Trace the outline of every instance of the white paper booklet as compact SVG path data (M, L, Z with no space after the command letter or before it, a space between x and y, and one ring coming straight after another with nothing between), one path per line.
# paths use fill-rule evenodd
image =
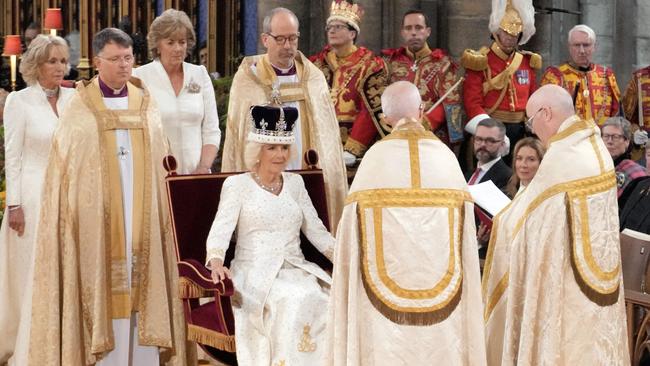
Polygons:
M497 214L512 201L500 190L496 187L492 181L487 181L479 184L471 185L467 186L471 195L475 203L494 217Z

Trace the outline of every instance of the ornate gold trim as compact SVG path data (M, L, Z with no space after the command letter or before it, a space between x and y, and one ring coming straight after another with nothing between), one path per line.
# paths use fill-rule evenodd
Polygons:
M461 250L462 246L460 232L455 232L455 213L458 212L460 221L464 221L464 202L471 200L467 191L426 189L421 190L380 189L356 192L351 195L351 202L357 202L359 220L361 224L360 259L362 270L362 281L367 295L374 307L388 319L399 324L422 325L435 324L447 318L459 302L462 294L461 287L463 279ZM444 207L448 209L449 234L450 238L450 251L447 270L441 279L432 288L420 290L407 289L400 286L388 275L384 258L382 230L383 226L382 209L391 207ZM389 300L379 292L378 285L371 280L368 250L370 244L367 239L367 209L372 210L375 242L375 259L377 274L382 284L395 295L407 300L429 300L447 292L446 298L431 306L400 306ZM458 279L454 287L449 289L450 284L455 275Z
M543 192L530 203L523 214L517 222L510 236L511 238L515 238L530 214L546 200L558 194L565 193L569 197L580 196L584 196L605 191L612 188L616 187L615 174L613 170L609 172L596 176L576 180L551 186ZM487 322L492 312L504 294L508 284L510 272L506 271L498 282L491 294L488 293L488 285L491 273L496 240L496 235L502 214L507 211L514 200L508 206L495 216L485 265L482 283L482 290L484 301L487 305L485 310L484 317L485 322Z
M562 140L577 132L587 129L595 127L595 123L591 120L580 119L564 130L557 133L550 138L548 144L549 146L555 142Z
M596 156L599 164L600 172L603 173L605 172L604 161L600 150L598 147L596 139L596 135L595 134L589 137L589 139Z

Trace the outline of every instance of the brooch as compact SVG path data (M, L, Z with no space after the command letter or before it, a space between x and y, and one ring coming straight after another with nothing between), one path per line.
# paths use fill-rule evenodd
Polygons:
M201 90L201 86L193 80L191 80L185 87L189 94L190 93L195 94L200 93Z

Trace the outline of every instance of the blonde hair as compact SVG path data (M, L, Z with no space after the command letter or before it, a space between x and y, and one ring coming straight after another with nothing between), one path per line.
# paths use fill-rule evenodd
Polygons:
M27 50L23 55L20 62L19 70L25 82L29 85L34 85L38 83L39 71L39 67L49 59L51 50L54 47L60 47L68 59L69 55L69 51L67 43L63 38L56 36L40 34L32 40Z
M151 25L147 37L148 49L152 58L157 58L161 55L158 49L158 42L166 38L170 38L175 33L180 30L186 30L187 48L187 55L191 54L192 50L196 43L196 38L192 23L185 12L174 9L168 9L159 16L155 18Z
M273 145L271 144L266 144L253 141L246 141L244 149L244 165L247 170L251 171L259 165L262 149L266 145ZM295 155L295 150L293 144L289 144L289 162L293 159Z

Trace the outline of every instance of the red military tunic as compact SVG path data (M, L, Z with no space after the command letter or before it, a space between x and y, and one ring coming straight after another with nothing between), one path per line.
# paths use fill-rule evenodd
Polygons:
M623 110L626 118L632 123L637 125L650 133L650 66L638 70L633 73L632 78L628 84L622 100Z
M484 47L477 52L469 50L465 51L461 59L461 64L466 70L463 94L465 110L470 123L480 120L486 114L505 123L517 123L525 121L525 107L530 96L537 88L535 71L541 67L541 56L530 52L518 51L510 55L505 54L495 42L488 48Z
M381 60L366 48L353 46L350 54L344 57L338 57L332 48L328 45L319 53L309 58L323 73L330 88L330 93L335 109L341 130L341 137L345 150L359 157L363 155L367 149L378 137L379 123L374 113L369 110L369 102L364 91L368 77L382 68L383 64Z
M584 119L593 119L601 126L607 118L617 115L619 110L620 92L613 72L611 69L601 65L592 64L587 71L582 71L568 63L565 63L561 65L548 67L543 76L541 81L541 85L550 84L558 85L566 89L575 99L574 103L577 115ZM576 95L576 86L579 81L580 84Z
M441 96L455 84L458 78L458 65L441 49L430 50L426 44L423 49L414 54L405 47L393 49L386 49L382 51L388 71L388 84L403 80L411 82L418 87L424 104L425 111L427 111L439 100ZM444 142L448 145L458 142L463 139L462 113L460 91L459 86L446 97L444 101L431 111L424 115L432 131Z

